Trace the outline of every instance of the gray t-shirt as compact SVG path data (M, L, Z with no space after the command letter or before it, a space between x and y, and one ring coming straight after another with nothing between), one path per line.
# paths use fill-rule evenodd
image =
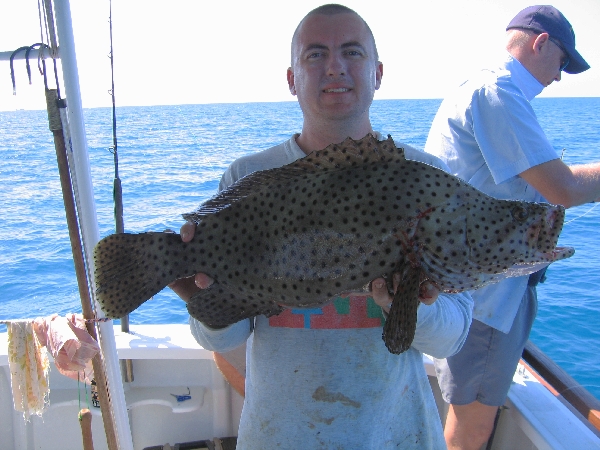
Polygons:
M322 308L289 309L274 317L257 316L251 328L251 320L244 320L221 330L210 329L194 319L190 319L192 333L200 344L209 350L225 352L247 343L246 394L238 435L238 449L373 449L445 449L440 419L423 364L422 352L441 358L454 354L462 346L470 325L472 301L468 294L442 295L432 306L420 305L416 335L411 349L399 355L390 354L382 339L383 313L370 297L361 294L337 299ZM288 164L305 155L293 138L267 150L238 159L226 170L221 182L221 190L249 173ZM421 161L446 169L438 159L408 146L396 143L404 148L407 158Z

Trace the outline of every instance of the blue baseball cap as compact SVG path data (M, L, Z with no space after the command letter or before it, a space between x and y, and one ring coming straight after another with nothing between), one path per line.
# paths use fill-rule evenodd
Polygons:
M549 5L538 5L525 8L514 17L507 27L506 30L517 28L528 29L538 33L546 32L553 38L559 41L562 45L562 49L566 52L569 59L567 66L563 69L566 73L575 74L588 70L590 66L583 58L575 48L575 35L571 25L559 10Z

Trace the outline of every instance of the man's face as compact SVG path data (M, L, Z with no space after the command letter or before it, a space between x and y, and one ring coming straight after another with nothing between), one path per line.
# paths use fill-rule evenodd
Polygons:
M540 83L546 87L550 85L554 81L560 81L562 73L561 68L566 60L567 56L563 50L560 47L558 42L548 38L545 46L540 53L538 58L531 72Z
M344 13L332 15L315 15L307 17L300 27L292 46L292 66L288 71L288 81L291 93L297 96L302 110L306 119L322 119L335 120L368 118L368 113L375 91L380 86L382 74L382 65L376 60L374 42L364 22L355 14Z

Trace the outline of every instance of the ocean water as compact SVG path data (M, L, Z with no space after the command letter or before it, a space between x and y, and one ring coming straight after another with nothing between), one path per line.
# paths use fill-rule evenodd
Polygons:
M124 221L127 232L178 230L182 223L181 214L192 210L215 193L221 173L236 158L281 142L301 129L301 113L296 102L278 103L224 104L117 108L119 171L123 186ZM81 311L64 211L52 134L48 130L46 111L0 112L0 281L0 320L27 318ZM539 311L531 338L540 348L594 394L600 398L600 263L598 235L600 208L585 205L569 210L560 243L576 247L575 257L552 265L548 271L548 281L538 287ZM584 163L600 160L599 98L555 99L535 99L533 104L543 127L559 153L563 149L566 164ZM84 109L88 147L101 237L114 232L112 195L113 167L111 108ZM439 105L440 100L379 100L372 105L373 127L403 142L423 148L431 121ZM130 323L187 323L188 317L184 303L166 289L130 315ZM0 324L0 333L7 330Z

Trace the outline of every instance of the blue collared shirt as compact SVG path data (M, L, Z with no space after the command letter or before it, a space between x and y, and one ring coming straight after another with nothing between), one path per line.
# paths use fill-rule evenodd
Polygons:
M530 101L545 88L519 61L509 54L498 68L483 70L465 82L442 102L434 120L424 150L439 157L449 165L451 172L485 193L496 198L539 202L544 200L540 193L522 179L519 174L532 167L559 157L540 126ZM472 292L475 305L473 317L503 332L509 331L526 288L528 276L511 278Z

